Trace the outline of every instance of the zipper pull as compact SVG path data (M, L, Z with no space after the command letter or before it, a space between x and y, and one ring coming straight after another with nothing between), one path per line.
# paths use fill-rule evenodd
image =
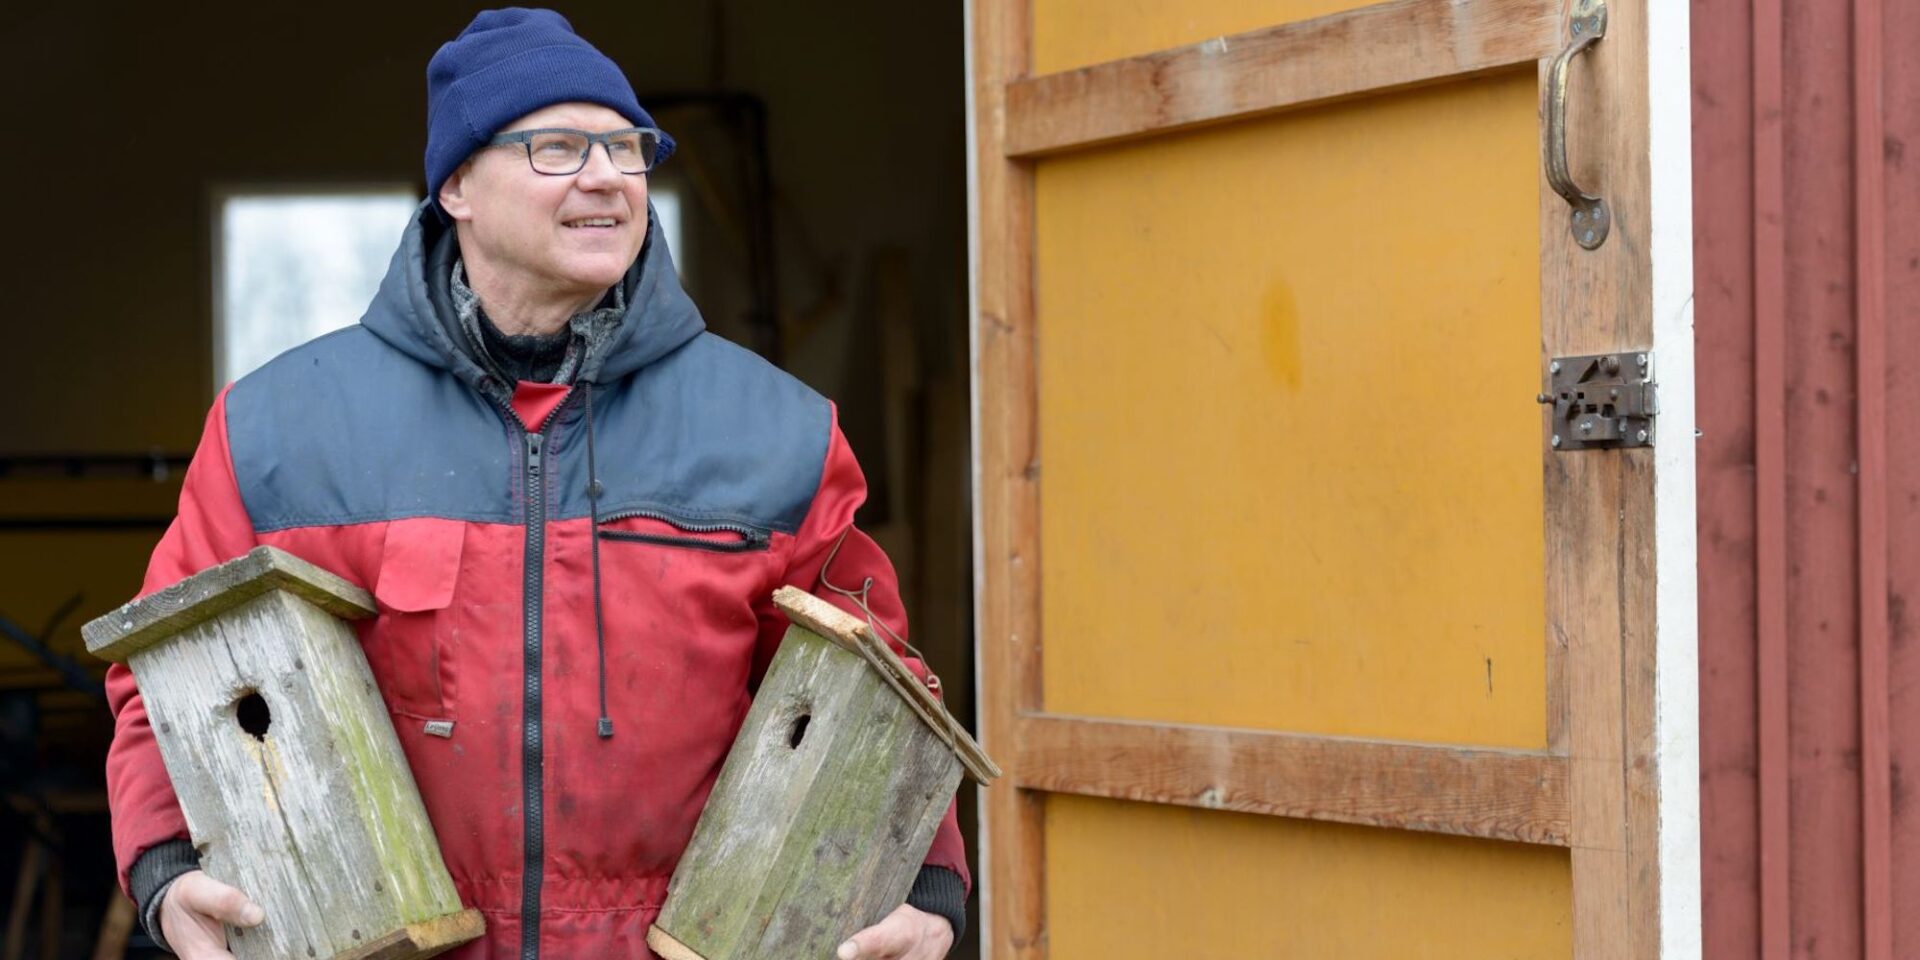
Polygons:
M530 473L537 475L541 471L542 443L542 436L538 434L527 434L527 467Z

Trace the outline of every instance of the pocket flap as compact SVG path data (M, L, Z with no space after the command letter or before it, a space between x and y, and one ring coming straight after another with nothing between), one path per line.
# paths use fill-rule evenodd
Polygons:
M464 537L464 522L439 518L411 518L388 523L375 595L383 606L401 612L419 612L443 609L451 603L459 571Z

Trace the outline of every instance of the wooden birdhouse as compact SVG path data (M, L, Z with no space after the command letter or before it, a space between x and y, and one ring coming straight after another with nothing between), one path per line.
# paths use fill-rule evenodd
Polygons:
M373 597L344 580L278 549L262 546L239 559L208 569L87 624L82 631L91 653L129 665L135 676L163 758L206 874L239 888L262 906L267 919L258 928L228 930L230 949L238 958L410 958L431 956L482 934L480 914L462 908L389 717L353 630L343 620L375 615Z
M667 960L786 960L830 957L846 938L902 905L963 774L988 784L1001 772L867 623L803 591L783 587L774 600L793 622L761 685L671 883L663 911L648 934L649 946Z

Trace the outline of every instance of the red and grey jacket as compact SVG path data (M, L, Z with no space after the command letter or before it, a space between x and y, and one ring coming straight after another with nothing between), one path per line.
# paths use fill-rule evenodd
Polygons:
M756 356L709 333L677 280L665 245L650 241L624 282L627 310L618 328L585 358L576 385L566 392L500 383L465 351L446 286L456 245L423 206L362 323L295 348L233 385L216 400L182 490L179 514L153 554L142 593L270 543L371 590L380 614L356 625L463 902L486 915L487 936L450 957L650 956L643 938L786 624L769 599L783 583L816 590L825 562L835 584L871 584L873 615L904 631L894 571L882 551L852 524L866 484L828 401ZM183 820L131 674L116 664L107 679L117 729L106 767L121 881L148 914L156 890L194 863ZM951 808L909 901L956 921L970 881Z

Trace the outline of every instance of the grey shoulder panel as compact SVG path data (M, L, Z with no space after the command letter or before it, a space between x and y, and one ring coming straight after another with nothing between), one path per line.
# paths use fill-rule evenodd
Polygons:
M512 488L512 439L501 416L482 398L444 370L428 366L398 350L360 325L319 338L289 351L236 383L227 397L227 425L236 479L256 532L426 516L489 522L517 522Z
M256 532L430 516L475 522L522 523L517 431L492 404L445 370L423 364L358 326L319 339L283 355L236 384L227 399L227 422L237 481ZM603 516L636 509L691 521L720 521L793 534L804 521L821 479L831 433L831 407L823 397L752 353L708 333L633 373L595 388L595 437ZM584 402L571 396L548 429L548 507L555 519L588 516Z
M755 354L710 333L703 333L673 352L619 381L596 388L594 403L598 472L605 491L600 506L603 517L631 510L651 510L685 520L739 523L790 534L799 530L819 485L831 434L831 409L825 398ZM560 454L555 499L562 518L587 515L583 405L570 402L567 415L556 424L553 445Z

